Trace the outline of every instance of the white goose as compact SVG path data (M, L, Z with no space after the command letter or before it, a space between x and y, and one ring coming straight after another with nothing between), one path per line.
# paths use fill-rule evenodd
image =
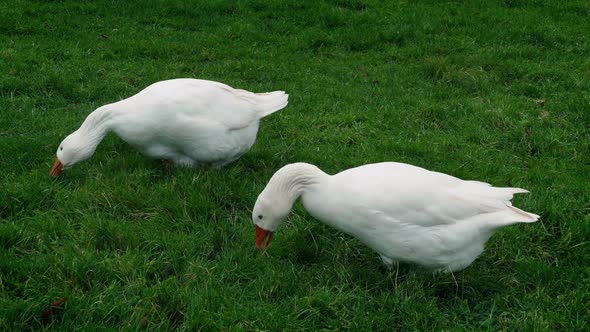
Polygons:
M401 163L385 162L353 168L331 176L312 165L303 163L290 164L278 170L258 197L253 210L252 219L256 226L256 243L259 249L268 247L273 234L290 211L294 202L300 197L304 207L315 218L341 231L357 238L380 255L384 263L389 267L394 263L400 261L415 263L436 271L449 272L460 270L471 264L483 251L485 243L498 228L517 223L535 222L540 216L513 207L510 202L514 193L527 193L523 188L498 188L479 181L465 181L448 175Z
M216 167L221 167L237 159L254 144L259 126L260 119L285 107L288 102L288 95L281 91L266 93L254 93L233 88L218 82L195 79L174 79L154 83L132 97L98 108L88 116L79 129L65 138L57 149L57 158L49 174L56 176L69 167L92 156L97 146L107 133L113 131L124 140L150 157L170 160L176 164L190 166L208 165Z

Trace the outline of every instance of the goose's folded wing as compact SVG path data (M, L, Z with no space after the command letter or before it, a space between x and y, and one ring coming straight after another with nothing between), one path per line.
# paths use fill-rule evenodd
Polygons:
M486 183L474 181L460 181L451 185L447 183L443 186L430 186L426 189L411 191L396 193L379 204L379 211L390 216L394 216L397 222L428 227L433 226L456 223L469 220L495 220L506 223L523 222L531 222L537 220L538 216L513 207L510 201L515 193L526 193L526 190L518 188L501 188L493 187Z
M198 107L199 111L194 113L194 116L205 117L210 121L215 121L225 126L229 130L237 130L248 127L254 122L259 120L255 107L256 105L251 95L256 95L247 91L234 89L224 85L219 87L210 89L207 98L202 98L200 107Z
M143 113L158 114L159 120L164 121L173 114L180 115L193 121L215 122L225 126L227 130L235 130L247 127L260 119L257 108L257 94L242 90L234 89L222 83L209 81L188 79L180 79L176 80L159 82L145 89L136 95L121 102L131 111L136 110L152 110Z

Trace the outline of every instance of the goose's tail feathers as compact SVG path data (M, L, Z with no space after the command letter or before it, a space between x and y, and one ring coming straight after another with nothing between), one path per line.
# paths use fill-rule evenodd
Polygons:
M511 202L514 194L529 193L527 189L506 187L501 188L495 187L488 188L495 193L494 198L506 205L501 211L497 212L497 223L502 226L518 223L529 223L536 222L541 216L531 213L530 213L513 206Z
M532 213L527 212L518 208L511 206L507 206L510 211L510 219L516 222L529 223L536 222L540 217L539 215Z
M521 188L499 187L493 187L485 183L473 181L465 182L460 189L463 197L472 204L478 206L480 213L473 219L483 221L493 228L501 227L519 223L532 223L537 221L541 216L527 212L513 206L511 202L514 194L527 193L530 191Z
M256 93L258 101L257 105L260 116L262 118L282 109L286 107L288 103L288 94L285 93L285 91L273 91L275 92L263 93Z

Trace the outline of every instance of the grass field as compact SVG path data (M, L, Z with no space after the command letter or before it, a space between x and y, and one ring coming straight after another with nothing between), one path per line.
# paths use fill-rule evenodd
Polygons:
M0 1L0 286L0 330L60 329L239 330L519 330L590 330L590 284L590 4L586 1L389 1L365 0L301 1L152 1L143 3L110 1L14 1ZM515 205L542 216L541 222L502 229L490 241L484 254L471 266L456 275L435 275L406 264L389 273L374 253L354 239L313 220L299 203L265 255L257 251L249 213L259 192L277 168L295 161L310 161L330 174L369 162L400 161L465 178L530 189L531 194L514 198ZM180 77L212 79L252 91L286 90L291 102L285 110L264 119L255 147L238 161L221 170L170 169L140 154L113 134L103 141L94 157L54 179L48 175L59 142L78 127L88 113L101 105L127 97L156 81ZM67 296L64 309L45 322L39 316L53 301Z

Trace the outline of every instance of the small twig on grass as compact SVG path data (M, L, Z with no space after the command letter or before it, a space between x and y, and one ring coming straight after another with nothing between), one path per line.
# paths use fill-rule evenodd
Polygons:
M60 312L63 310L63 307L68 297L64 297L52 303L48 309L42 312L41 317L42 321L46 323L50 321L53 318Z

